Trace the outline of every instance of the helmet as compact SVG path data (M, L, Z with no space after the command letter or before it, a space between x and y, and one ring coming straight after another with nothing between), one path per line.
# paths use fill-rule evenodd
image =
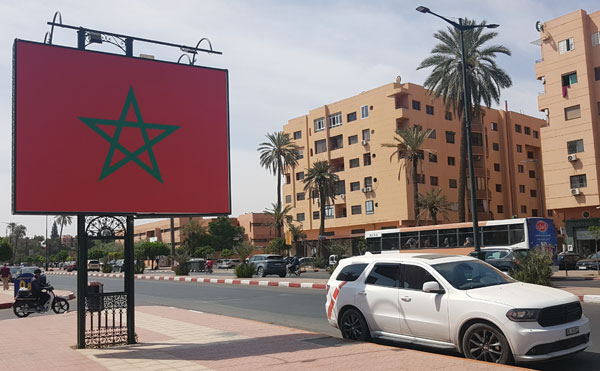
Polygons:
M41 274L41 269L38 268L34 270L34 274Z

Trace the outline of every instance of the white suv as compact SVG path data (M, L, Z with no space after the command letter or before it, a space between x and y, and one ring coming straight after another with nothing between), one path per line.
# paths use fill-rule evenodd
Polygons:
M340 330L344 339L365 340L376 337L459 351L469 358L498 363L520 362L546 360L582 351L591 344L589 320L583 315L581 305L577 297L563 290L518 282L486 263L472 257L418 253L396 253L368 254L341 260L327 284L326 312L329 323Z

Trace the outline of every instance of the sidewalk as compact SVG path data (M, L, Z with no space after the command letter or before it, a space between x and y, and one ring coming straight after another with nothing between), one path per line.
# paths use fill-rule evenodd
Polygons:
M11 308L14 301L14 296L13 285L11 282L10 286L10 290L6 291L0 290L0 309L6 309ZM63 298L69 300L76 298L75 297L74 293L70 291L60 290L54 290L55 296Z
M115 348L75 350L73 346L76 341L76 314L72 312L62 315L54 315L52 322L41 316L2 321L3 332L11 335L11 347L0 347L0 355L4 369L34 369L43 364L45 369L61 371L78 370L216 370L241 371L270 369L291 371L298 370L336 370L345 371L349 369L372 370L420 370L471 371L524 370L523 368L498 365L469 360L456 356L449 356L369 343L347 341L314 333L247 320L174 308L153 306L149 307L138 307L136 311L136 330L140 344Z

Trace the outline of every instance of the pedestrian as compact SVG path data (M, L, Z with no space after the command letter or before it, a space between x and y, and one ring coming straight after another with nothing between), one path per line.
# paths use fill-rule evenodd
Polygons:
M9 290L9 282L11 277L10 268L8 268L6 262L0 270L0 275L3 285L3 291L5 291Z

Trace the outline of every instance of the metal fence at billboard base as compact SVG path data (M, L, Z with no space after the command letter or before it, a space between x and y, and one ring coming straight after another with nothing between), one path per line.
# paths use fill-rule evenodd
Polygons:
M127 344L128 327L127 326L127 301L128 295L124 292L111 293L89 294L86 297L86 321L89 327L85 330L85 348L100 348L113 346Z

